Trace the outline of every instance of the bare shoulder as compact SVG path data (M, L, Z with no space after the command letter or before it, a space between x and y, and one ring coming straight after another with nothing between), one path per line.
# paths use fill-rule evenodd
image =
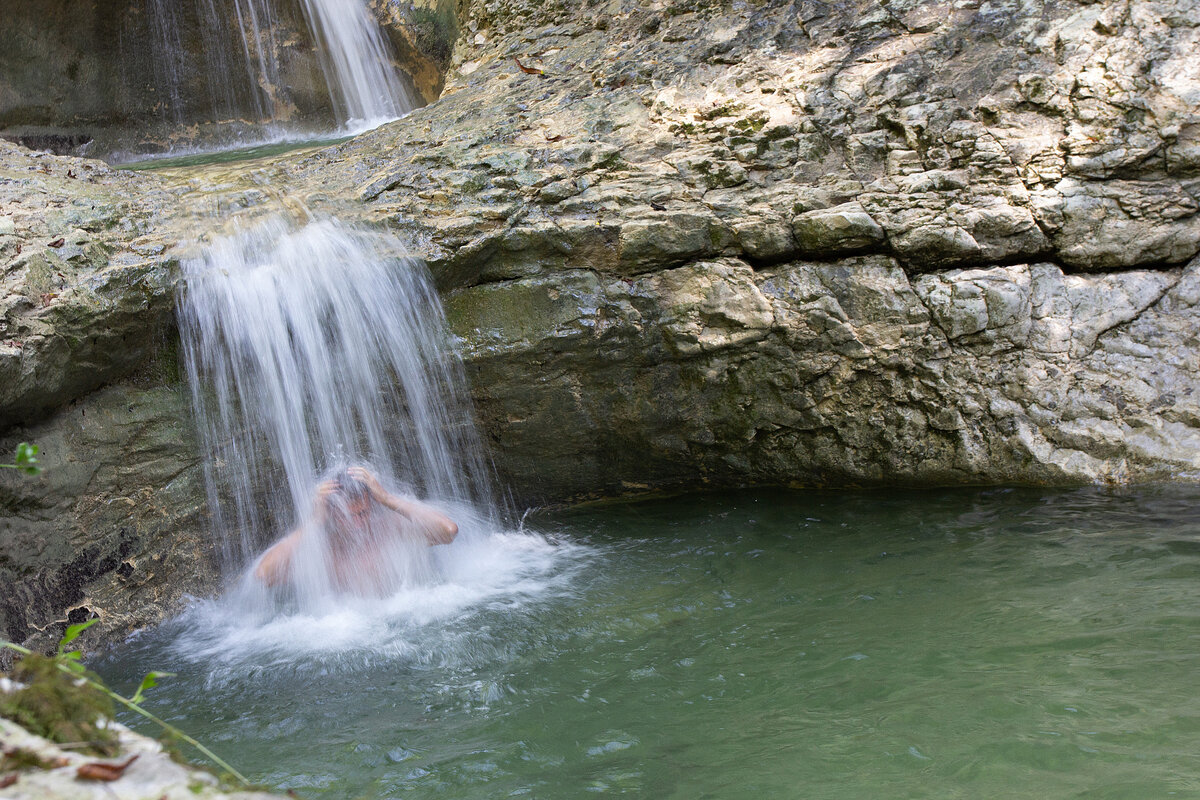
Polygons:
M274 543L261 555L254 570L255 576L269 585L274 585L284 580L289 570L293 554L303 534L302 529L297 529Z

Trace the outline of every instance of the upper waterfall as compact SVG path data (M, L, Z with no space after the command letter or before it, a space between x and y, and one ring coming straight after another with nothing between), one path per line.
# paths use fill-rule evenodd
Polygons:
M212 122L249 121L286 128L291 116L289 88L281 78L280 0L194 0L191 9L163 0L151 0L149 11L156 37L154 43L155 79L163 94L162 111L175 121L183 123L183 87L191 78L181 31L189 11L195 15L191 23L201 30L201 55L210 73L224 78L208 83ZM300 4L311 40L307 43L316 54L338 128L353 133L399 117L418 104L394 63L390 45L364 0L303 0Z
M351 129L367 128L398 117L412 109L416 104L392 63L386 40L378 24L362 0L304 0L305 11L315 40L319 43L322 67L340 124Z

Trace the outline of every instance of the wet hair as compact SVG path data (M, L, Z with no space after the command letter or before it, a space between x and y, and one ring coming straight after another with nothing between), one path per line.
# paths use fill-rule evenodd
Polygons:
M334 478L339 484L338 494L347 505L358 504L369 497L369 490L365 484L350 475L346 467L338 470Z

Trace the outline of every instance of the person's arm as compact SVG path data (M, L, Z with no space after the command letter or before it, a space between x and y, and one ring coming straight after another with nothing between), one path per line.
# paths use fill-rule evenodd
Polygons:
M254 570L254 576L261 582L270 587L276 586L286 581L290 576L292 559L302 534L302 530L296 530L274 544L263 554Z
M292 561L304 530L303 525L278 541L265 551L254 570L254 576L267 586L274 587L286 581L290 576ZM335 481L326 481L318 486L314 496L313 518L317 524L323 524L327 519L329 497L339 488Z
M388 508L408 518L420 531L430 546L448 544L454 540L458 533L458 525L447 516L431 506L420 502L407 500L392 494L383 489L377 478L366 469L359 467L351 467L349 474L366 485L373 499Z

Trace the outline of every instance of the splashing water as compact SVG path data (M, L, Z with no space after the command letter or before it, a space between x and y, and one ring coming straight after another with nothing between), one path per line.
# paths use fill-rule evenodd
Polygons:
M492 535L502 529L458 360L451 354L438 298L421 261L404 255L401 243L389 235L355 230L334 221L320 221L295 229L278 217L254 229L215 241L203 255L184 264L186 284L180 304L184 355L206 459L208 497L227 570L234 575L284 530L298 531L290 573L290 608L305 614L330 614L356 596L390 597L464 575L450 549L468 561L499 546ZM370 534L350 556L330 544L336 524L317 520L313 491L327 470L352 463L369 464L387 492L410 503L417 497L457 522L460 534L450 547L429 547L407 520L374 501L360 529ZM253 577L245 577L236 601L251 618L268 619L276 609L272 595ZM467 593L483 591L480 573ZM524 568L514 564L508 575L515 580Z

